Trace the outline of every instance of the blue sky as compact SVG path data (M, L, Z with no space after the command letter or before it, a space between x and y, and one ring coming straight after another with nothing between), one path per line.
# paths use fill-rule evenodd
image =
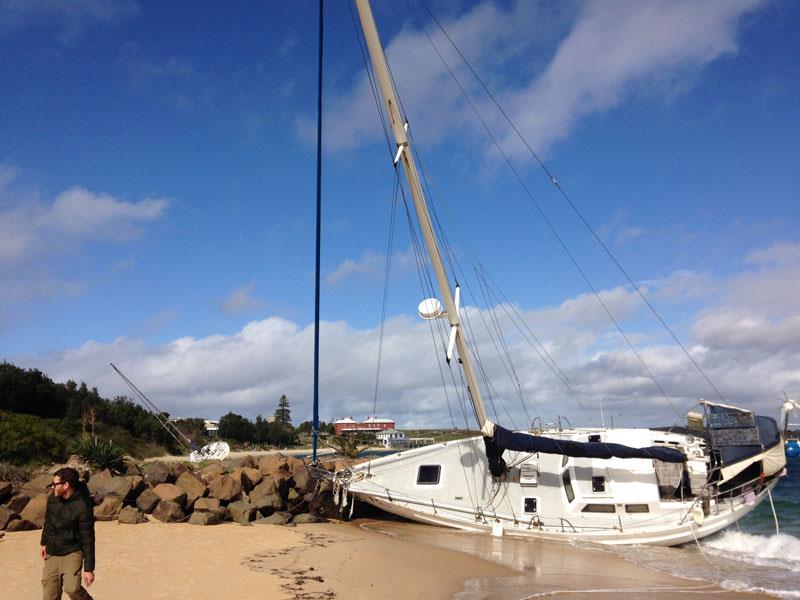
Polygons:
M288 394L298 423L310 414L316 79L316 3L157 3L88 0L71 3L0 1L0 358L44 371L56 380L82 379L109 397L126 391L107 365L113 361L173 414L215 417L230 410L252 417L273 412L279 395ZM800 45L796 2L431 2L431 8L559 182L727 399L773 414L782 388L795 396L800 386L800 102ZM431 200L466 271L473 250L579 392L578 403L500 317L529 410L515 404L506 368L488 356L494 344L477 329L475 334L488 377L499 380L490 396L508 400L498 418L520 426L534 413L549 421L560 413L586 425L598 421L600 401L622 423L678 421L680 412L713 393L651 317L503 122L418 2L375 2L374 9L393 73L434 193ZM323 255L322 416L368 415L373 402L383 274L394 179L346 1L327 6ZM451 426L428 327L414 316L420 293L404 216L399 213L377 411L407 426ZM670 407L621 339L504 164L418 25L419 19L538 201L679 411ZM493 313L467 294L474 325Z

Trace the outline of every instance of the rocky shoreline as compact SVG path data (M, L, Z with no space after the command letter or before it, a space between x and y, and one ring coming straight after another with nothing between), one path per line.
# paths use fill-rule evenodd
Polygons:
M147 514L164 523L186 522L196 525L208 526L228 521L244 524L271 524L282 525L320 522L339 515L339 509L334 502L330 482L312 479L304 461L298 458L276 452L256 458L251 455L193 465L180 462L153 461L142 464L130 462L124 475L114 474L107 470L92 473L88 478L87 486L95 504L94 513L96 521L117 521L123 524L136 524L148 522ZM63 466L71 466L86 474L88 470L74 458L65 465L56 465L23 482L0 482L0 531L13 532L42 529L46 504L53 472ZM322 468L335 471L345 466L343 461L321 463Z

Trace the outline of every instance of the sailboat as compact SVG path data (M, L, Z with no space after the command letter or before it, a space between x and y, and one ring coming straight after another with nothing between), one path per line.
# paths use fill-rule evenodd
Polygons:
M686 426L661 429L545 426L519 431L508 430L488 418L460 314L460 288L451 286L420 180L406 120L396 93L368 0L354 0L396 150L393 163L402 167L441 299L429 298L418 305L421 318L448 322L447 360L457 360L481 435L409 450L369 461L330 475L345 499L348 493L391 513L421 522L496 535L588 541L609 544L679 545L711 535L747 515L772 492L786 463L781 434L775 420L723 402L701 401L702 412L689 412Z

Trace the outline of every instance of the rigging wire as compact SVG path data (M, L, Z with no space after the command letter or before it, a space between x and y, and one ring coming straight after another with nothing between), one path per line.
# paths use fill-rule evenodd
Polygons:
M525 182L521 175L499 143L496 137L491 131L486 122L482 117L464 88L435 44L416 16L414 16L419 25L473 112L481 123L488 136L500 154L548 228L574 267L577 271L623 339L630 350L638 360L648 377L653 383L678 417L682 416L643 358L621 326L618 321L562 238ZM426 9L465 62L466 59L435 17L426 6ZM637 286L637 292L642 295ZM557 183L553 177L553 183ZM648 304L653 311L652 305Z
M191 450L192 441L184 434L171 422L163 415L166 414L152 402L121 370L112 363L110 365L120 377L130 388L139 399L159 422L162 426L180 446L187 450Z
M465 56L430 9L424 0L419 0L439 29L459 56L517 136L541 168L555 188L573 211L605 253L632 287L650 311L664 328L717 396L724 402L723 395L648 299L626 270L597 233L555 177L519 130ZM646 371L673 408L671 401L645 365ZM437 48L437 52L461 90L465 92ZM573 256L568 252L570 259L585 279L585 275L575 262ZM590 285L591 292L600 300L594 288ZM426 30L425 34L432 45L436 48ZM627 335L620 331L626 341L630 345ZM534 201L539 212L544 215L539 205ZM505 153L501 151L506 161L511 164ZM555 233L550 222L546 220L549 228ZM612 316L612 319L619 330L618 322ZM606 305L601 301L604 310L608 313ZM533 197L525 185L526 190L533 201ZM631 348L641 361L641 356ZM561 238L557 236L559 243L563 245ZM492 137L495 144L500 149L496 140ZM470 100L470 106L475 110L474 106Z
M400 185L399 178L395 177L392 201L390 209L389 229L384 274L384 285L380 323L377 361L374 392L372 408L372 417L376 416L376 409L379 390L383 346L388 298L391 264L391 258L393 250L398 193L398 189Z

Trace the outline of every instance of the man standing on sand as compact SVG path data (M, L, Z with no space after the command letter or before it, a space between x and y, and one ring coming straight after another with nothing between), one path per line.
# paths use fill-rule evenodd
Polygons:
M77 471L73 468L65 467L54 472L52 485L53 493L48 497L44 524L41 540L41 553L44 563L42 579L44 600L60 600L63 590L71 600L93 600L81 583L81 572L83 568L83 580L88 588L94 580L95 556L95 545L93 503L85 484L80 482Z

